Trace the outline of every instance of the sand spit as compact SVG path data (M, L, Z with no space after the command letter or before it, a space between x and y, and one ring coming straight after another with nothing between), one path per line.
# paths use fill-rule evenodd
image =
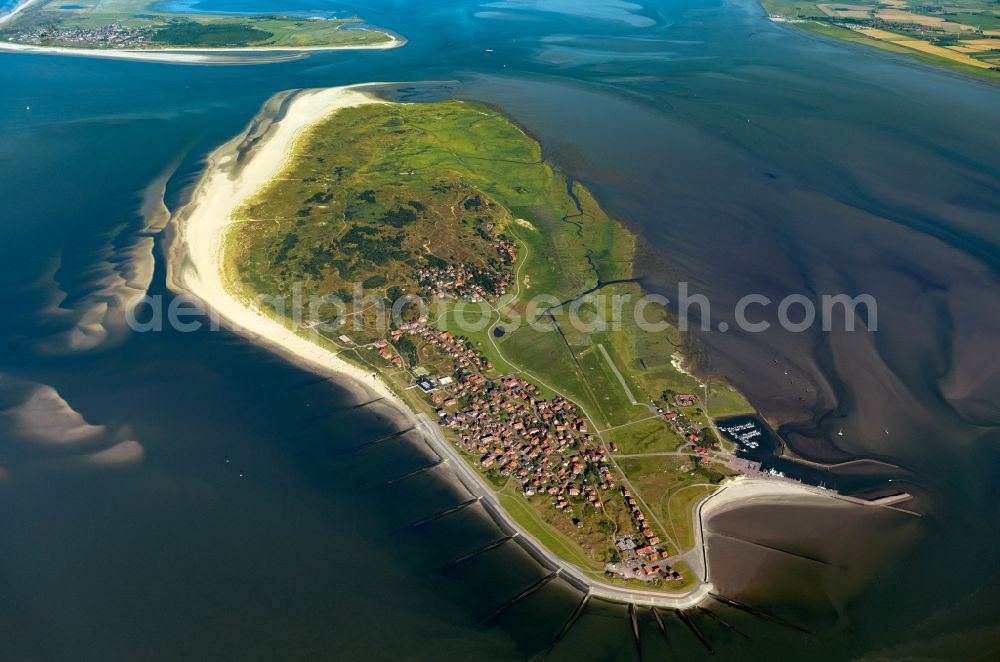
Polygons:
M102 58L178 64L262 64L301 58L311 52L350 50L384 50L404 46L407 40L390 34L391 41L382 44L302 47L255 47L220 49L177 48L165 49L92 49L39 46L0 41L0 51ZM11 18L12 13L0 19L0 24ZM266 57L245 57L252 54Z

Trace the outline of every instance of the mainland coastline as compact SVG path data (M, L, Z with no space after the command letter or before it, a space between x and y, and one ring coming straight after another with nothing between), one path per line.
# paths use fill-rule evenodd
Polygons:
M808 495L829 497L831 506L838 503L831 493L797 484L741 477L731 481L693 507L695 549L703 559L697 571L699 583L682 594L620 586L598 581L554 553L506 512L493 489L458 453L425 414L417 414L377 373L363 370L282 323L227 287L223 266L226 234L233 228L233 214L243 202L261 190L285 168L303 131L340 110L385 102L364 91L372 84L284 93L268 102L272 116L280 110L280 117L259 116L244 132L209 155L204 173L187 204L177 210L172 219L167 279L170 289L195 296L229 328L273 350L308 369L357 384L392 404L451 466L460 480L504 529L510 530L537 560L589 594L609 600L676 608L689 608L708 598L712 591L704 524L706 517L758 498L794 499Z

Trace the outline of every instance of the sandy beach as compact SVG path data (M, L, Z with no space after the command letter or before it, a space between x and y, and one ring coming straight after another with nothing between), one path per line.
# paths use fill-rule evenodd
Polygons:
M168 281L172 289L188 293L199 299L227 325L243 335L248 335L299 363L327 374L342 375L365 385L378 394L394 401L405 411L405 406L379 378L349 363L262 313L257 308L234 297L225 287L221 273L223 241L231 222L231 215L241 203L273 179L283 167L295 141L304 129L339 109L381 102L357 88L344 87L297 92L286 109L284 115L255 146L249 158L237 165L237 149L245 137L241 135L210 154L205 173L189 203L175 213L168 269Z
M783 480L775 480L748 478L741 477L731 481L703 502L699 510L703 522L713 516L734 508L744 507L758 500L766 500L771 503L780 502L788 502L803 503L803 499L812 499L811 503L820 504L834 507L846 505L836 499L836 493L818 488Z
M275 62L301 57L311 52L346 50L384 50L404 46L407 40L390 34L391 41L383 44L303 47L258 47L215 49L183 48L159 49L94 49L39 46L0 41L0 51L131 60L154 62L188 64L247 64ZM27 2L0 19L0 24L10 19L31 2ZM269 56L249 58L244 56L252 54Z

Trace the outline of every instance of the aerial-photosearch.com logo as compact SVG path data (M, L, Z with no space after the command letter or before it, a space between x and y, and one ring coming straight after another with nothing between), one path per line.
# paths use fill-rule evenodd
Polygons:
M680 282L675 302L661 294L599 289L568 300L543 292L526 299L508 294L494 301L400 293L390 299L386 292L375 292L356 282L351 293L323 294L308 293L303 283L295 283L287 294L262 294L241 300L241 305L294 328L319 334L344 333L349 331L384 334L416 322L473 334L499 328L504 335L526 326L539 333L571 330L585 334L620 330L625 324L648 333L660 333L674 325L679 331L761 333L777 328L789 333L848 331L876 332L878 327L877 301L871 294L823 294L812 297L793 292L779 299L752 292L741 297L726 315L715 316L711 300L704 294L692 293L687 282ZM190 332L240 326L239 322L187 295L174 296L148 295L134 302L125 313L129 328L140 333L167 330Z

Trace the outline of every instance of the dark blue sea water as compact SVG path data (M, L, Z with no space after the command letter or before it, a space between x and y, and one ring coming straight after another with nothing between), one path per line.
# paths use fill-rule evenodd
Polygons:
M902 489L915 493L922 519L889 512L847 518L803 507L748 507L729 516L709 538L720 591L814 630L814 637L716 605L712 609L750 636L747 641L701 614L693 615L721 659L902 657L914 654L963 659L996 649L999 375L992 357L1000 334L1000 121L1000 88L876 52L830 42L771 23L752 2L583 0L282 2L201 2L195 10L356 13L409 39L407 47L384 52L340 52L257 66L190 66L0 53L0 468L0 660L427 658L521 659L544 652L581 597L558 580L485 624L481 619L545 574L516 546L505 545L442 571L439 566L497 538L497 529L473 508L414 529L405 526L466 498L442 470L382 486L428 461L430 451L407 437L346 455L343 451L396 429L390 411L346 408L357 400L348 388L320 381L248 341L225 332L129 334L120 324L121 299L134 293L152 256L151 294L166 296L163 239L142 215L142 201L163 184L168 208L184 202L210 151L242 130L269 97L281 90L372 81L447 81L456 94L499 106L539 139L551 159L590 188L644 240L639 267L648 287L672 295L679 280L711 298L713 320L728 320L739 296L870 292L879 299L879 333L697 333L703 360L744 390L794 453L817 462L873 459L838 470L855 491ZM552 654L555 658L632 659L636 653L624 608L593 601ZM693 660L709 655L681 622L673 617L666 622L674 657ZM671 655L652 620L642 615L642 649L649 658Z

